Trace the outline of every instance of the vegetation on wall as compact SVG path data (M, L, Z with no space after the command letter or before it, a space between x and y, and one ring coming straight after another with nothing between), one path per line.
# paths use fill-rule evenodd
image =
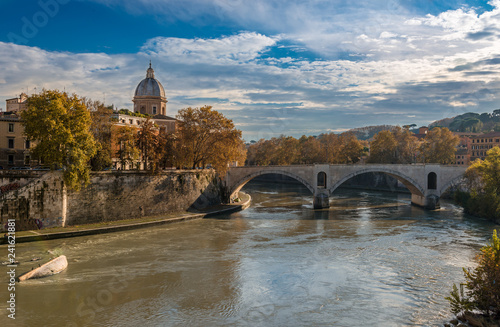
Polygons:
M149 118L152 116L148 114L142 114L137 112L133 112L128 109L120 109L119 111L118 109L118 114L122 114L126 115L131 116L142 118Z

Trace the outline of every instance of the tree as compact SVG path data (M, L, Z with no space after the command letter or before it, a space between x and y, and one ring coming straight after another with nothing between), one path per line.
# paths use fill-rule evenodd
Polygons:
M321 158L322 158L321 162L333 164L337 162L337 158L339 157L338 153L340 149L338 135L331 133L323 134L319 135L319 140L322 146L322 153L320 153Z
M453 313L476 311L481 314L486 314L498 322L500 317L500 239L498 238L496 230L494 230L492 239L489 245L482 248L478 260L478 266L473 269L463 269L466 281L465 284L461 284L459 288L453 284L453 290L447 299L450 303Z
M111 131L112 125L111 116L113 112L111 108L107 107L99 101L93 101L89 99L85 100L87 108L90 110L92 120L91 129L92 133L97 144L97 150L95 155L91 158L90 163L93 170L98 171L111 166L112 165L111 154Z
M299 141L293 137L289 136L281 135L276 141L277 150L274 154L274 160L273 165L290 165L296 162L298 158L300 152L299 147Z
M370 144L370 155L369 162L376 163L397 163L397 148L398 144L396 139L391 131L385 130L375 135L374 140Z
M426 163L430 163L451 164L455 162L455 157L456 147L459 142L459 138L452 133L448 128L441 128L437 127L429 131L420 149Z
M211 164L220 174L224 174L231 162L240 160L245 156L243 144L240 130L235 129L233 122L225 117L210 106L205 106L200 108L188 108L180 110L176 118L180 120L179 135L179 141L181 145L178 150L179 156L183 158L184 164L194 168Z
M474 161L465 173L465 177L470 193L466 194L460 192L455 196L462 206L463 205L466 212L500 222L500 147L494 147L488 151L485 160L478 159Z
M166 144L164 144L164 139L159 136L159 130L151 120L148 117L147 120L142 123L140 128L137 134L137 146L140 151L145 170L151 170L153 173L157 170L159 162L163 156L164 148Z
M417 152L420 145L420 141L407 129L401 129L400 127L396 127L393 132L397 143L396 150L396 162L402 164L407 164L414 163L416 159Z
M63 179L66 186L71 189L78 190L82 184L89 184L89 174L90 168L88 163L90 159L96 152L97 146L90 129L91 123L91 116L85 105L84 100L75 94L70 96L65 92L54 90L44 90L38 94L34 94L27 99L27 109L21 115L24 127L24 132L28 139L37 142L31 153L53 168L63 168Z
M113 134L113 142L117 148L116 154L120 160L121 169L125 169L128 165L131 166L138 160L139 156L139 150L136 146L136 136L137 132L135 128L128 126L118 126Z
M299 140L300 150L300 155L298 163L301 164L312 164L321 162L321 157L322 149L321 144L317 138L313 136L307 136L303 135Z
M480 159L476 160L472 164L468 169L468 171L476 171L482 182L483 186L483 191L489 193L493 193L497 194L500 193L500 147L496 146L486 152L487 156L486 156L484 161Z
M358 162L363 154L363 146L353 133L343 133L338 137L339 145L339 149L337 157L335 160L335 163L349 164Z

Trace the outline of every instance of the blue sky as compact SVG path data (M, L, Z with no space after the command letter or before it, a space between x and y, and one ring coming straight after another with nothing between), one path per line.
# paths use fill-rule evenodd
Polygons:
M150 59L157 77L163 83L168 100L167 111L172 117L181 108L210 105L232 119L248 141L287 134L297 137L378 124L412 124L425 125L432 121L468 112L489 112L500 107L500 1L362 0L355 1L337 0L292 1L280 0L186 0L182 1L154 0L119 1L115 0L1 0L0 11L4 14L0 23L0 107L5 108L5 99L14 97L23 91L32 93L43 88L66 90L124 108L132 108L133 89L143 79Z

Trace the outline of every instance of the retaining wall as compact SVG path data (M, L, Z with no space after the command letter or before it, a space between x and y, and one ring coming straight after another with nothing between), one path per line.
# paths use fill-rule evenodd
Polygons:
M96 222L111 221L183 211L193 208L199 209L221 202L221 187L215 176L215 172L210 170L176 171L176 170L153 175L146 172L124 171L102 172L92 173L90 185L77 192L67 191L62 181L62 172L50 172L18 189L0 195L0 217L3 229L7 219L12 218L17 220L16 225L17 229L21 230L83 224ZM10 179L9 183L16 182Z

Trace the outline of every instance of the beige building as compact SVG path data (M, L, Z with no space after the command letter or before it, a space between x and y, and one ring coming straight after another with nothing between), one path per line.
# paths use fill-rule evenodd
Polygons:
M164 89L161 83L155 78L154 71L152 68L150 63L147 71L146 78L141 81L136 88L133 100L134 106L134 112L144 114L148 114L152 116L159 115L166 115L166 103L168 102L166 98Z
M24 128L19 117L15 114L6 115L5 113L0 116L0 166L5 169L16 167L30 166L31 163L30 150L31 145L24 135Z
M455 163L456 165L467 166L470 164L470 156L467 148L458 148L455 154Z
M6 112L16 112L21 111L26 109L26 105L27 105L26 101L28 97L26 93L21 93L19 97L17 98L6 99Z
M492 148L496 146L500 146L500 132L493 132L474 136L472 136L469 150L470 158L471 162L479 158L483 160L485 159L487 151Z

